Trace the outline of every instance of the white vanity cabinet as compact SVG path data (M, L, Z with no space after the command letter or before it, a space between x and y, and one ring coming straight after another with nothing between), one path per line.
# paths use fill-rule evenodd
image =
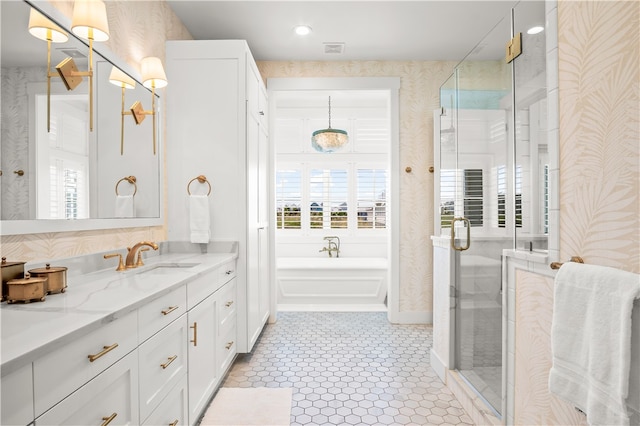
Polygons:
M38 416L106 369L125 355L137 347L137 313L133 311L124 316L109 323L38 359L33 363L34 379L35 415Z
M188 345L189 367L188 377L189 401L189 424L196 424L206 408L216 388L232 362L236 353L235 343L237 339L236 320L236 282L231 265L226 265L219 269L218 275L210 274L198 280L188 284L188 293L202 292L205 287L215 291L193 305L188 311L189 341ZM208 286L202 287L207 284L206 279L210 280Z
M205 409L210 397L213 393L219 380L216 357L217 336L216 317L217 300L214 295L211 295L188 312L188 320L190 331L190 336L188 348L189 366L189 424L194 424Z
M233 254L215 261L217 266L207 266L190 277L178 275L172 285L171 274L159 278L153 274L145 284L151 287L157 280L164 283L164 288L139 299L136 306L121 305L120 310L109 313L108 303L96 310L104 315L75 329L71 329L48 351L41 347L36 354L24 353L30 360L20 364L15 361L2 365L2 400L0 424L5 425L48 425L178 425L195 424L206 408L222 378L231 365L236 354L237 330L236 266ZM140 297L140 280L132 275L131 282L115 288L119 297L123 297L123 288L131 288L131 298ZM114 297L105 288L103 295L108 302ZM22 323L14 320L10 330L19 329ZM126 283L126 276L118 282ZM10 312L4 318L12 318Z
M2 409L0 412L0 425L25 425L33 421L34 417L33 396L33 375L32 364L28 364L8 374L3 374L0 380Z
M70 395L58 404L36 419L36 425L97 425L108 424L112 426L117 425L139 425L138 404L138 362L137 351L133 351Z
M188 424L188 401L187 376L185 375L174 387L164 399L160 403L156 409L142 424L145 426L157 426L161 425L168 426L182 426Z
M176 384L187 375L187 345L188 331L186 314L182 316L153 336L139 347L140 401L140 421L144 422L151 413L167 395Z
M168 79L172 82L167 88L167 147L168 193L171 200L168 213L168 233L171 240L190 241L189 215L187 183L200 174L206 176L211 185L210 206L211 240L238 240L237 281L237 338L234 344L238 352L250 352L269 315L270 297L269 203L268 198L270 180L269 165L269 141L267 127L266 94L263 82L246 42L242 40L184 40L166 42L166 68ZM192 194L207 194L209 185L194 181L189 187Z

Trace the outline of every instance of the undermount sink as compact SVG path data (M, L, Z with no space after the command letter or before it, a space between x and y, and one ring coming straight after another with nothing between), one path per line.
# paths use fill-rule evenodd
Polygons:
M179 271L190 268L200 265L199 263L187 263L176 262L172 263L162 263L150 266L149 268L139 272L137 274L154 273L166 273L172 271Z

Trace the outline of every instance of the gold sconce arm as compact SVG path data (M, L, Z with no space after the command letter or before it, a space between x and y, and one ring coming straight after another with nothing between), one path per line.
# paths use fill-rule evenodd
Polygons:
M89 77L89 129L93 132L93 41L105 41L109 39L108 21L104 2L100 0L75 0L71 28L75 35L89 40L89 58L87 71L79 71L73 59L69 57L60 62L56 67L57 73L51 72L51 42L62 43L68 41L68 35L64 30L35 9L31 8L28 27L32 35L47 42L47 132L50 132L51 112L51 77L60 77L67 90L73 90L81 83L84 77Z
M124 149L124 116L128 115L132 116L136 125L140 125L148 115L153 117L152 131L153 133L153 154L156 155L156 131L156 97L155 92L156 88L161 88L167 85L166 76L160 59L155 57L148 57L142 59L141 68L143 79L143 85L151 90L152 101L150 110L145 110L141 102L137 101L133 103L129 110L125 110L124 106L125 102L125 88L135 88L135 81L130 77L115 67L112 70L109 80L112 84L122 87L121 126L121 155L123 155Z

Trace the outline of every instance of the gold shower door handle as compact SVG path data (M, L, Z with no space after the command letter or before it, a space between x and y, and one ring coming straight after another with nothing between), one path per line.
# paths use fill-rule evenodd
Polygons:
M470 245L470 222L468 218L462 217L454 217L451 223L451 246L454 250L459 251L463 251L469 249ZM455 240L455 223L460 220L466 224L467 235L466 244L465 246L457 246Z

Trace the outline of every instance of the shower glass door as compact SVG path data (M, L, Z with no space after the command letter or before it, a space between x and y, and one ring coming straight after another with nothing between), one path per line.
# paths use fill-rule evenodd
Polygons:
M455 191L452 245L456 251L455 367L463 377L494 410L499 417L502 410L502 314L502 251L514 248L514 232L511 181L508 174L513 162L512 142L507 129L512 129L512 82L511 65L505 62L505 45L511 36L511 17L506 15L458 66L455 75L455 126L456 132L455 167L451 173Z

